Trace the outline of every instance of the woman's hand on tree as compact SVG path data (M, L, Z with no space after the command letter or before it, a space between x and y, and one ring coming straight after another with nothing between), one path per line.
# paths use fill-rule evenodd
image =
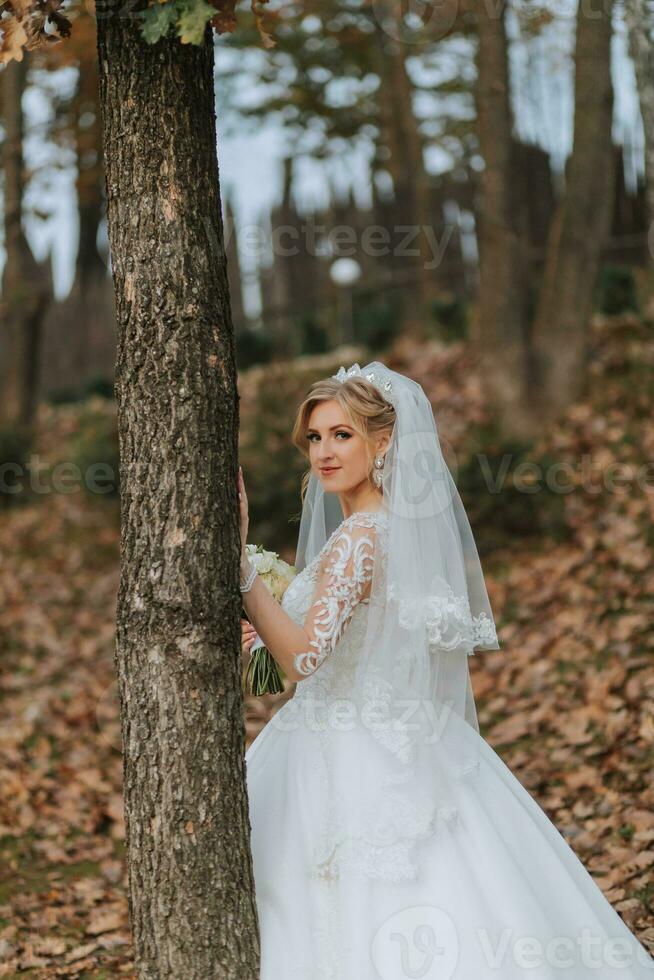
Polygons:
M249 520L248 505L248 501L242 472L242 468L239 464L238 478L239 514L240 526L241 548L241 554L245 553L245 548L247 541Z

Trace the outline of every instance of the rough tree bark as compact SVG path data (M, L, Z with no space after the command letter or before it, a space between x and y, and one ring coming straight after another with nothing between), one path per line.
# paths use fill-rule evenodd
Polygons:
M518 163L513 135L513 117L511 108L505 19L507 4L474 6L468 1L470 12L475 8L478 39L478 74L475 92L479 146L485 165L481 180L478 236L480 256L480 278L477 321L474 326L474 335L483 363L483 378L488 396L496 411L499 424L505 433L518 436L529 435L529 422L524 411L527 387L532 380L528 328L528 304L529 270L520 194L514 193Z
M259 937L249 839L239 624L237 472L238 403L234 344L226 271L215 139L212 35L208 26L203 46L183 45L173 36L150 46L141 41L136 20L119 0L105 0L97 5L98 46L109 228L118 326L116 383L121 451L122 544L116 659L121 704L130 914L140 980L255 980L259 975Z
M2 101L5 138L3 147L6 263L3 271L1 312L2 330L2 398L0 402L0 421L4 428L24 431L29 436L36 409L43 318L53 295L49 259L40 264L36 261L22 229L24 182L22 97L26 83L28 60L8 62L2 74Z
M615 160L611 138L613 103L611 72L611 49L613 0L590 7L580 3L577 25L575 64L575 105L573 150L567 164L565 194L553 218L548 243L546 261L533 328L533 338L540 382L532 400L532 410L541 423L555 417L583 392L587 373L588 329L601 252L610 229Z

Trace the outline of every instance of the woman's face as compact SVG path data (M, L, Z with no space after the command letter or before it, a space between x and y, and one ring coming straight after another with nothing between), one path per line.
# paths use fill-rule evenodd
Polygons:
M311 413L307 430L311 468L321 481L325 490L329 492L341 493L349 491L368 479L370 464L365 440L350 424L343 408L338 402L331 400L317 404Z

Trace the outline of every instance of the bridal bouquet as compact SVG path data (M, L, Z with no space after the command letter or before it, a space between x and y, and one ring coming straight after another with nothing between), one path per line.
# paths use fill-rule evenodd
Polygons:
M281 693L284 689L282 676L276 662L258 635L250 650L250 659L243 678L244 692L249 682L250 693L256 697L268 693ZM246 544L245 550L249 559L276 600L280 602L288 586L297 573L295 567L280 559L277 553L265 550L261 545Z

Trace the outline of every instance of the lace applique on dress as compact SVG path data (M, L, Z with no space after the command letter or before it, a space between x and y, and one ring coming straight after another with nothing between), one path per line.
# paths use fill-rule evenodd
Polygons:
M325 547L324 553L318 555L319 565L316 576L313 601L308 611L304 627L311 638L309 644L310 649L295 656L294 665L297 672L305 677L313 674L338 643L358 603L362 602L369 593L373 574L376 532L376 514L356 512L343 521Z
M422 624L427 632L430 646L437 650L453 650L467 647L469 654L473 655L475 646L491 646L498 642L495 625L485 612L473 617L467 596L457 596L449 585L437 577L432 585L433 593L419 598L399 599L399 623L406 629L415 628L417 624ZM389 597L397 598L398 590L392 581L389 587Z

